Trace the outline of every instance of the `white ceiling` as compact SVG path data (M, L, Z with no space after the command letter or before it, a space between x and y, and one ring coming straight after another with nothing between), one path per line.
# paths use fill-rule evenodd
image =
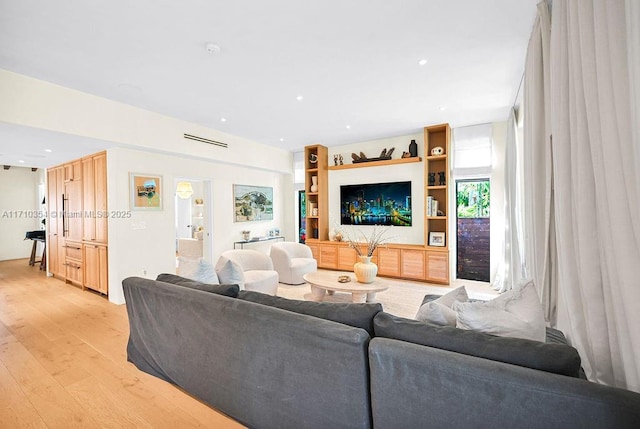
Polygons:
M331 146L415 133L426 125L448 122L454 127L507 119L522 77L526 47L535 16L536 0L327 0L314 1L286 0L185 0L181 1L157 0L0 0L0 68L200 124L286 150L299 151L307 144L320 143ZM22 130L7 124L0 127L0 163L6 163L25 148L16 142ZM210 55L205 48L210 41L220 46L220 53ZM42 163L53 165L50 158Z

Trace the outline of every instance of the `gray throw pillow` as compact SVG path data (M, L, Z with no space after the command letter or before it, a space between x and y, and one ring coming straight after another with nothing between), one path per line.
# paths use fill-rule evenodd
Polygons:
M234 284L233 285L225 284L208 284L182 277L177 275L167 273L163 273L157 276L156 281L159 281L172 284L222 295L234 298L238 296L239 286Z
M376 315L383 310L381 303L369 304L365 303L361 304L347 303L330 303L306 301L293 300L252 291L243 291L239 293L238 298L249 301L290 311L301 314L304 314L328 320L363 329L367 331L372 338L373 336L373 320Z
M374 319L375 336L395 339L459 353L563 375L574 377L578 377L581 361L576 349L567 345L546 343L524 339L494 336L494 335L447 326L439 326L404 318L381 312Z

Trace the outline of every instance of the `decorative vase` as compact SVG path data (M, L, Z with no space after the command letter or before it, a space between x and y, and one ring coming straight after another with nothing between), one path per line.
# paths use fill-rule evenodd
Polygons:
M409 152L412 158L413 157L417 157L417 144L415 140L411 140L411 142L409 146Z
M318 191L318 189L317 176L312 176L311 178L312 184L310 188L310 192L314 193Z
M360 261L362 262L357 262L354 266L354 271L357 281L361 283L372 283L375 279L377 275L378 269L377 265L371 262L371 257L367 256L360 256Z

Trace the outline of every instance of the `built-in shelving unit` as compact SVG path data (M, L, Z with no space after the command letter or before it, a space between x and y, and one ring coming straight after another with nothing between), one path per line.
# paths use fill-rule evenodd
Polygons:
M449 164L450 129L448 124L424 127L424 157L416 157L364 162L342 165L328 165L328 149L320 145L306 146L305 151L305 187L307 199L307 216L306 243L310 248L320 268L339 270L352 270L357 260L355 251L344 242L330 241L328 235L328 171L370 167L380 167L424 161L424 177L413 179L423 182L425 201L430 197L438 200L441 216L430 216L425 210L424 221L424 244L393 244L377 249L373 256L372 261L378 264L378 274L383 276L417 280L441 284L449 284L449 254L447 227L448 223L447 211L450 173ZM444 233L442 246L429 245L429 232ZM430 185L428 179L430 173L444 172L444 184L438 183ZM443 154L431 156L431 149L437 146L443 147ZM317 186L312 187L315 175Z
M328 154L328 150L325 146L319 145L313 145L305 147L305 187L307 204L306 229L306 242L312 242L315 240L328 240L328 174L327 170ZM312 189L314 182L313 176L315 177L317 189Z
M425 243L427 250L426 258L427 262L428 280L449 283L449 243L451 239L448 233L448 214L449 182L451 177L449 161L450 143L450 128L448 124L424 127L425 161L424 165L425 213ZM437 201L437 213L429 213L429 208L433 205L433 201ZM433 148L442 148L443 153L438 155L431 155Z

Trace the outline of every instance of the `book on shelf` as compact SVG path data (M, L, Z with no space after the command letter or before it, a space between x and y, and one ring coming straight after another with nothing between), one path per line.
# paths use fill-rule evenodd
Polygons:
M437 216L438 208L438 201L436 200L431 196L427 196L426 210L426 214L428 217L432 217Z

